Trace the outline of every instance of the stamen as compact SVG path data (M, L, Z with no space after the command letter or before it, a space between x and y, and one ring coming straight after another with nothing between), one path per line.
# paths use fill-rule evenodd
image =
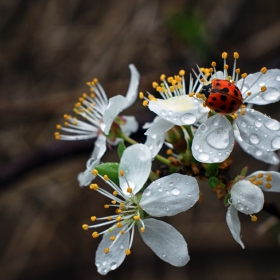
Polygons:
M126 249L125 252L126 255L130 255L131 254L131 250L130 249Z
M99 233L97 232L93 232L92 235L93 238L98 238L99 237Z
M93 175L96 176L98 175L98 173L97 169L94 169L92 172Z
M261 88L261 92L265 92L267 90L266 86L262 86Z
M257 216L253 215L251 217L251 221L254 222L258 221L257 220Z
M89 188L90 186L90 189L97 190L99 189L99 186L96 184L90 184Z
M104 249L104 253L107 254L109 253L109 248L108 247Z
M84 230L88 230L89 226L87 224L83 224L82 227Z
M94 221L98 218L95 216L91 216L91 221L95 222Z
M266 183L265 187L266 185L266 188L270 189L272 186L270 183Z
M104 206L105 209L108 209L109 207L108 203L107 205L106 203Z

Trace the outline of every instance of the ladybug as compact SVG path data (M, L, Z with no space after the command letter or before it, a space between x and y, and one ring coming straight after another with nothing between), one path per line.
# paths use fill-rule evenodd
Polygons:
M231 82L227 80L214 79L209 83L204 85L201 90L200 93L205 95L206 99L206 106L213 111L217 113L224 114L231 114L237 111L243 103L242 95L239 89Z

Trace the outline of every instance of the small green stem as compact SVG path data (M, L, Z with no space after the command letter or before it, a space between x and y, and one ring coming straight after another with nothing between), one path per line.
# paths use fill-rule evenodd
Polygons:
M189 136L191 141L192 141L194 137L193 134L191 127L192 126L186 126L188 125L184 126L184 127L187 132Z

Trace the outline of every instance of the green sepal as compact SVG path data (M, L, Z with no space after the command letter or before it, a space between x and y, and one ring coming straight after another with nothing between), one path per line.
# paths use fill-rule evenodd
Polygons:
M246 165L241 171L240 175L245 177L248 170L248 168Z
M213 176L209 178L208 181L208 185L213 189L218 186L220 182L216 177Z
M229 200L231 197L231 195L229 193L225 196L224 201L224 205L227 206L230 204L229 201Z
M117 163L112 163L108 162L110 163L105 163L101 164L96 167L95 168L101 176L107 175L109 179L111 179L115 184L119 185L119 171L118 173L119 164Z
M124 146L124 141L121 141L118 146L118 149L117 150L119 158L121 159L123 153L126 148L125 144Z
M218 173L219 163L210 163L208 164L207 165L206 172L206 176L216 176Z

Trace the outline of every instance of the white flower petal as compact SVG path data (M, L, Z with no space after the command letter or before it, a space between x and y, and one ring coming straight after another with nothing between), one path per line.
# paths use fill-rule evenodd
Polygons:
M217 78L215 79L220 79L224 80L225 79L224 75L222 71L217 71L217 72L213 74L212 79Z
M236 242L240 244L243 249L246 248L241 240L240 233L241 229L240 222L238 216L238 212L234 206L232 205L230 205L227 211L226 217L226 221L230 231L233 237L236 241Z
M133 104L136 100L138 96L138 88L140 75L136 68L132 63L131 65L130 63L129 68L131 72L131 77L130 82L126 96L127 102L125 107L123 108L125 109Z
M147 135L147 138L145 144L150 150L152 155L152 158L154 158L158 153L162 147L165 139L165 133L161 133L163 134Z
M186 95L180 95L182 96L177 96L170 98L162 100L162 99L153 100L149 102L149 109L154 112L165 120L177 125L190 125L194 123L201 118L203 114L199 113L199 106L201 103L193 98Z
M163 119L161 117L157 116L156 116L152 122L148 122L143 125L142 128L144 129L148 129L149 128L155 123L161 119Z
M260 149L243 141L241 137L238 129L236 128L234 131L235 138L238 143L243 150L255 158L266 163L270 164L275 165L279 164L279 158L275 152L269 151L260 150Z
M103 236L102 240L99 245L97 250L96 253L95 265L97 266L98 273L103 274L101 275L106 275L109 271L114 270L120 266L124 260L126 256L125 251L128 248L129 244L129 239L130 235L129 232L124 233L126 234L121 234L114 244L110 249L110 250L107 255L103 252L105 248L109 248L112 243L112 239L111 241L109 237L117 234L113 231L114 232L106 232ZM118 229L121 230L122 228Z
M188 252L187 244L182 236L175 228L168 224L164 222L156 220L157 219L144 219L145 227L145 233L141 233L140 229L142 226L139 222L138 224L139 232L144 241L154 252L158 257L167 262L175 266L180 267L186 265L190 259Z
M161 118L157 120L157 121L150 125L149 129L145 132L145 135L149 135L162 134L164 133L173 127L174 125L173 123L165 120Z
M100 159L98 159L90 158L87 162L86 166L86 170L83 172L79 173L77 177L79 184L80 187L89 186L89 185L95 178L95 177L92 173L92 171L96 166L100 164Z
M221 162L225 160L230 154L233 148L234 140L233 130L231 125L225 116L218 114L208 119L202 124L200 125L195 134L192 145L192 149L193 155L198 161L206 163Z
M255 73L247 76L242 90L243 94L243 98L246 98L246 102L259 105L264 105L276 102L280 100L280 69L271 69L267 70L266 74L262 75L255 85L251 89L250 87L258 78L260 76L260 72ZM237 86L241 88L243 81L242 79L238 81ZM266 86L266 91L261 92L260 88L263 86ZM251 94L248 98L246 92L248 88Z
M108 134L110 130L112 124L114 120L118 115L118 114L126 108L128 103L127 99L124 96L118 95L109 99L109 103L104 113L100 127L102 131L106 134Z
M262 184L258 184L258 188L259 186L263 191L272 192L280 192L280 174L279 172L271 171L257 171L248 176L246 179L248 179L248 180L253 177L256 176L258 177L259 174L262 174L264 176L257 179L260 182L262 182ZM270 183L271 187L266 187L266 184ZM270 179L269 177L271 177L271 181ZM269 178L269 180L266 179Z
M131 187L133 191L133 194L136 194L143 186L147 180L148 177L151 170L151 161L152 159L150 149L146 146L142 144L134 144L126 149L123 153L119 166L119 171L122 170L125 172L125 176L119 176L120 186L125 194L129 195L130 194L126 191L128 187L127 180L130 188Z
M270 118L259 112L252 109L245 109L245 114L246 115L242 116L239 110L238 117L235 121L236 125L237 125L240 132L240 135L244 141L252 145L253 145L262 150L270 151L274 151L280 149L280 123L276 120Z
M263 207L264 201L264 197L263 193L260 188L250 182L245 180L241 180L234 184L232 188L230 193L231 195L232 203L237 210L245 214L253 214L259 212Z
M177 174L173 174L159 179L150 184L148 188L144 192L140 202L140 205L142 209L152 216L157 217L168 216L172 216L187 210L193 206L197 201L199 197L199 191L198 184L195 178L185 175Z
M106 145L106 137L102 134L100 134L95 142L94 147L94 149L92 153L91 157L95 159L100 159L104 154L107 148Z
M126 123L123 125L121 125L122 132L127 136L130 136L131 133L135 133L138 129L138 123L135 117L133 116L120 116L125 119Z

